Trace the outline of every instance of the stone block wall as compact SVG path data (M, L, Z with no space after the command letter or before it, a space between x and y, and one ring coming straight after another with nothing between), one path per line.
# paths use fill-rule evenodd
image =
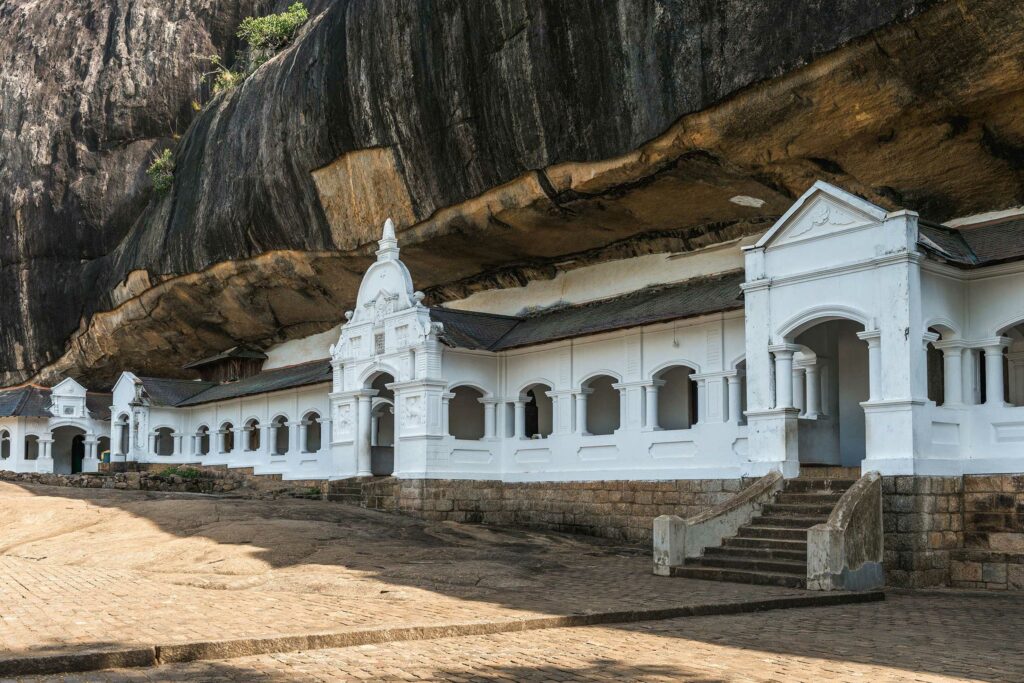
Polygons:
M653 518L663 514L674 514L687 518L729 498L749 483L739 479L709 480L560 482L508 483L497 481L443 480L387 480L361 482L362 498L367 507L410 514L429 520L496 524L599 536L629 543L646 544L651 543ZM339 496L344 496L351 484L331 484Z
M956 587L972 588L1024 590L1024 475L965 476L963 516L965 530L963 547L953 553L950 571L950 584Z
M883 521L886 579L888 585L911 588L948 585L952 552L963 546L963 524L962 511L963 479L958 477L893 476L883 478Z

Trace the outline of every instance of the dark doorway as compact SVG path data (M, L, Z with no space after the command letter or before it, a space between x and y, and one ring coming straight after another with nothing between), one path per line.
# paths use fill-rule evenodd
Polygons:
M73 474L82 472L83 468L83 463L85 452L84 435L79 434L73 438L71 446L71 470Z

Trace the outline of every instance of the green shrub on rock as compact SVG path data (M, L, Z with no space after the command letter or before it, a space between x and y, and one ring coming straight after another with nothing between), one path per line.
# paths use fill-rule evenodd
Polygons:
M294 36L296 32L309 18L308 9L300 2L295 2L285 12L261 17L248 17L241 22L237 36L248 44L249 49L248 62L248 71L252 72L272 57L275 52L285 46Z
M173 183L174 163L170 148L165 148L154 160L151 165L147 168L146 172L153 184L154 188L159 195L164 195L171 187Z

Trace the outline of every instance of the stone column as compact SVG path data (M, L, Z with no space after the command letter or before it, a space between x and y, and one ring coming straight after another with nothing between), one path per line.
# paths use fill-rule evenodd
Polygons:
M514 401L514 439L525 439L525 407L529 399L524 396L520 396L518 400Z
M857 337L868 344L869 379L869 401L874 402L882 400L881 390L882 380L881 336L879 331L876 330L857 332Z
M728 409L727 421L737 424L742 423L742 411L741 376L740 371L737 371L727 377Z
M302 419L297 423L298 439L298 446L297 451L301 453L306 453L310 452L308 448L308 430L309 424L308 420Z
M343 385L344 385L343 376L344 364L340 362L332 362L332 392L340 392L344 390Z
M587 396L593 391L590 389L583 389L575 393L576 415L575 431L580 436L589 434L587 431Z
M157 455L157 433L150 433L148 437L148 455Z
M173 455L180 456L184 454L182 446L183 435L177 432L173 433Z
M804 368L806 384L806 407L804 417L808 419L817 419L821 412L820 387L820 382L817 365L816 363L809 363Z
M443 434L450 435L450 402L453 397L454 399L455 394L451 392L441 393L441 407L442 429Z
M650 383L644 386L644 394L646 410L644 417L644 429L647 431L653 431L661 429L658 423L658 396L659 388L666 383L662 380L653 380Z
M371 423L371 405L373 393L366 392L358 396L357 422L358 426L356 446L357 450L357 476L372 476L370 435Z
M957 406L963 404L964 400L963 389L963 357L964 343L960 340L949 340L947 341L937 341L933 343L934 347L942 352L943 356L944 405L951 406Z
M619 384L612 384L613 388L619 391L619 427L612 433L627 429L629 418L629 408L630 392L627 386Z
M798 410L801 417L805 416L806 406L805 396L806 384L806 378L803 366L797 366L792 371L793 399L793 406Z
M485 429L484 438L491 440L496 438L496 399L490 398L477 399L484 405Z
M985 406L1005 406L1004 393L1003 351L1012 340L1002 337L986 341L983 347L985 355L985 365L986 385Z
M792 372L794 353L801 348L794 344L785 343L770 346L769 349L775 357L775 409L782 409L793 408L793 395Z
M379 416L375 413L371 415L371 428L370 441L371 447L379 445L378 441L379 425Z

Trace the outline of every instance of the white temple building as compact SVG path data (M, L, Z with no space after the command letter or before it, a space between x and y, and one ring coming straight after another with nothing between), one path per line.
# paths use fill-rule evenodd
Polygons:
M818 181L759 239L728 243L686 255L654 254L580 268L518 288L487 291L428 309L401 260L393 225L388 220L374 262L364 276L354 309L340 329L261 352L241 346L191 365L203 380L158 379L123 372L103 410L87 407L85 389L67 379L38 401L33 413L18 414L10 407L22 387L0 391L1 468L22 471L72 471L63 454L66 427L74 427L84 449L82 469L92 468L107 431L113 462L220 464L296 480L391 474L398 478L527 481L730 479L779 471L792 478L805 463L857 466L884 474L946 475L1024 472L1024 213L997 215L952 227L927 223L911 211L887 211L842 190Z

